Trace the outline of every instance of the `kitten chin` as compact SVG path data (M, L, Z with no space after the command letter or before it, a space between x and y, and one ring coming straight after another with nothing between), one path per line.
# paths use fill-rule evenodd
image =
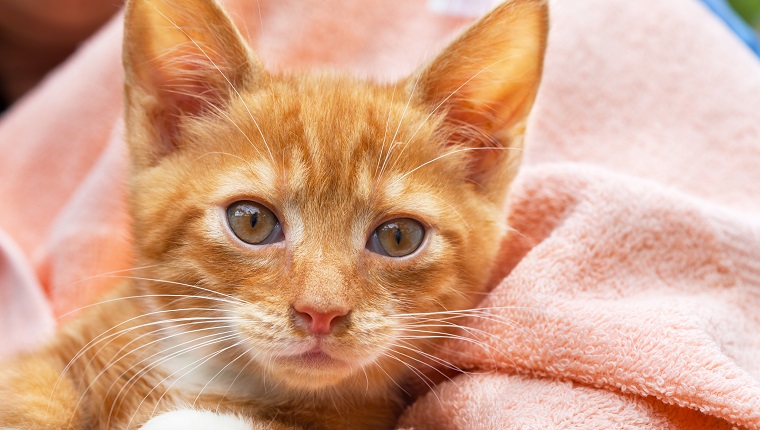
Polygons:
M274 376L288 385L296 389L311 390L316 390L337 385L347 378L353 376L361 368L343 360L336 358L320 349L316 349L303 353L278 358L276 365L271 365L269 369Z

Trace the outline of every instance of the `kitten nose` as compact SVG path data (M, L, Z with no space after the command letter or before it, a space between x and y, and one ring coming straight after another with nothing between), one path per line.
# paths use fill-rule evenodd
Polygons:
M345 318L348 314L349 310L340 309L336 309L328 311L319 311L308 305L300 304L295 304L293 307L297 319L303 326L308 327L309 331L314 334L329 334L335 326L339 325Z

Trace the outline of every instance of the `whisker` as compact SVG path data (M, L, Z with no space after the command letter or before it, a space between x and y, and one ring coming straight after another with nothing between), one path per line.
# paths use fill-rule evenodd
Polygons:
M506 309L510 310L521 309L527 309L540 312L540 310L527 307L494 307L492 308L478 308L436 313L443 316L432 318L428 316L435 313L423 314L417 316L409 317L405 316L401 319L413 319L412 325L418 325L422 323L434 322L439 323L454 324L450 322L452 320L468 318L494 322L498 324L502 324L520 331L524 335L529 337L531 335L515 321L504 316L492 313L491 310L501 310ZM465 328L459 324L455 324L460 328Z
M148 298L167 297L190 298L202 299L222 302L235 305L240 304L232 301L214 297L195 295L173 294L146 294L144 295L137 295L121 297L104 300L91 304L80 307L59 316L58 319L64 318L70 315L84 310L93 307L125 300L139 299Z
M146 336L150 336L162 331L167 331L191 325L208 324L215 321L195 321L179 324L173 324L168 327L162 327L143 334L132 340L123 346L115 353L113 358L107 364L101 372L101 374L107 370L111 363L115 363L141 349L148 347L153 344L160 342L179 336L200 331L211 330L216 330L220 328L232 328L236 326L232 325L209 327L176 333L168 336L164 336L141 345L125 354L121 353L132 344L139 341ZM93 356L85 367L85 371L89 367L92 362L108 344L108 343L100 348ZM95 379L101 375L99 374Z
M401 180L420 169L434 162L446 157L459 153L467 151L492 150L505 150L522 151L522 148L514 147L476 147L474 148L462 148L451 151L436 157L418 166L406 173L401 176L389 184L389 187L392 186Z
M449 377L440 370L428 363L397 350L391 349L393 353L398 354L416 362L426 366L435 371L447 379L453 382ZM399 344L395 344L394 347L400 347L416 352L418 351L413 348L405 347ZM434 385L434 382L428 376L428 378ZM423 372L419 369L417 369L421 373Z
M542 311L534 307L524 306L497 306L495 307L475 308L467 309L447 310L430 312L408 313L400 313L388 315L388 317L393 318L399 317L401 318L433 315L456 314L466 314L474 312L480 312L492 310L526 310L540 312Z
M388 377L391 382L404 393L408 396L412 395L407 391L400 385L398 383L394 378L390 376L387 372L379 363L373 362L372 365L374 366L384 374ZM399 360L398 359L394 357L389 357L397 360ZM380 355L385 355L385 353L381 353Z
M480 335L494 339L499 339L495 334L487 331L470 326L459 324L449 321L430 321L432 322L421 323L413 323L409 325L410 327L423 328L429 328L433 329L438 328L453 328L458 329L472 335L475 332ZM524 330L513 322L508 320L504 321L494 319L490 319L486 317L480 317L487 321L491 321L518 330ZM523 334L528 335L527 332L522 331Z
M155 343L167 340L177 336L209 330L217 330L221 328L231 328L235 326L219 326L185 331L171 335L165 336L134 348L125 354L121 354L126 346L122 347L98 374L93 378L85 389L81 391L79 401L72 410L78 410L79 405L93 386L108 370L127 357L132 354ZM215 333L195 338L191 341L172 346L160 352L154 354L133 365L116 378L109 389L128 372L146 360L175 348L186 344L192 342L211 337L217 337L224 333L231 333L234 331L229 330L219 333ZM153 334L159 331L171 329L176 327L165 327L148 333ZM180 327L197 323L179 324ZM138 339L134 339L131 343Z
M220 333L217 338L203 342L200 344L191 346L175 352L156 360L136 371L123 385L115 397L110 409L107 419L106 428L110 428L110 420L114 410L118 410L123 403L125 398L122 394L124 390L146 374L162 364L181 355L198 350L207 346L225 342L236 337L237 333L229 334ZM144 397L132 416L133 419L146 399L160 386L166 381L168 377L155 384L148 394ZM143 363L141 362L132 366L120 375L109 388L107 392L111 390L117 381L121 380L125 375L137 366ZM175 372L168 376L173 376Z
M254 143L248 135L224 110L217 106L212 103L208 103L216 113L222 116L235 126L237 129L243 136L246 139L250 146L252 148L261 156L263 155L258 147ZM250 161L240 158L251 170Z
M420 378L423 382L428 387L430 391L438 400L441 405L443 404L439 396L435 392L434 388L435 384L430 378L419 370L397 357L396 357L389 353L384 353L381 355L388 357L397 361L402 364L406 367L414 374Z
M209 380L201 389L192 404L193 408L205 390L208 386L213 381L227 369L231 365L235 362L242 357L246 355L256 347L252 346L237 356L227 364L220 370L211 378Z
M141 277L131 276L106 276L106 278L129 279L141 281L151 282L162 283L173 285L177 285L196 289L228 298L239 303L249 305L254 305L247 301L237 297L195 285L174 281Z
M164 383L168 379L173 377L177 373L187 367L191 366L196 363L199 363L176 379L169 385L159 397L155 404L154 408L151 414L152 418L165 394L171 390L177 382L203 365L213 358L232 348L236 347L243 344L245 340L240 340L232 345L231 345L216 351L174 372L158 383L160 384ZM147 398L151 394L153 390L144 397ZM139 410L140 406L136 409Z
M476 338L476 335L472 333L475 332L480 335L500 342L500 338L494 334L483 330L457 324L449 322L445 322L444 324L418 324L410 325L411 327L436 329L437 328L451 328L458 329ZM438 332L443 334L448 332Z
M410 342L406 340L402 339L394 339L403 343L403 345L396 343L392 345L413 351L433 361L446 368L463 374L469 373L455 365L434 355L424 351ZM425 364L429 366L426 362Z
M393 145L399 132L404 118L406 114L410 104L413 98L415 91L423 73L421 69L416 78L415 82L409 94L409 96L393 137L390 142L390 145L387 152L380 171L379 176L382 176L389 158L392 151Z
M492 346L489 345L480 340L473 339L465 336L437 331L405 328L404 331L412 333L407 336L399 336L398 339L432 339L436 338L443 339L447 339L463 341L480 347L487 351L493 350L503 356L506 355L503 351L500 351ZM495 335L488 333L489 337L499 340ZM421 335L412 334L414 333L421 333Z
M114 338L138 329L152 325L181 321L189 321L206 320L210 321L231 320L236 320L236 318L230 317L219 317L215 318L211 317L190 317L156 321L136 326L123 329L104 337L109 332L121 326L137 319L163 313L184 311L193 310L203 310L206 308L186 308L184 309L178 309L152 312L147 314L143 314L129 319L123 322L109 328L91 340L80 349L64 368L54 385L52 393L55 392L62 379L74 363L93 347L104 340ZM211 310L218 311L216 308Z
M235 377L229 385L227 390L225 392L220 398L215 409L216 412L218 413L222 402L227 396L234 385L245 369L260 355L261 351L259 351L248 360L240 369Z
M82 278L67 285L70 287L72 287L84 282L108 275L113 275L126 272L141 270L158 267L162 264L152 264L154 265L149 265L130 268L106 272Z
M505 317L498 315L483 313L475 313L473 314L460 314L447 317L429 318L417 317L410 324L414 326L435 323L442 323L451 325L455 325L458 327L465 327L458 324L451 322L453 320L464 319L468 318L494 322L500 324L506 325L513 328L519 328L516 322Z
M222 155L231 157L239 160L249 165L249 161L237 155L226 152L220 151L207 151L197 157L193 160L194 163L203 158L210 155Z
M393 102L395 98L395 94L397 89L397 83L394 83L391 99L388 110L387 120L386 121L385 130L380 151L379 150L378 158L374 172L375 179L377 179L379 175L378 174L378 169L380 168L380 164L385 146L389 124L390 124L390 119L393 106Z
M359 369L361 369L365 377L366 386L365 391L365 399L368 397L369 393L369 378L365 368L363 366Z
M61 382L75 362L97 344L107 339L117 337L137 329L153 325L164 323L173 323L177 321L198 320L204 320L203 322L209 323L219 320L225 321L233 318L223 318L225 319L213 318L198 317L194 318L178 318L166 320L156 321L138 326L120 330L104 338L100 339L100 337L117 327L111 327L103 332L83 346L67 364L61 372L53 386L49 400L47 410L49 411L53 396ZM85 368L89 367L92 361L103 348L102 346L90 360Z

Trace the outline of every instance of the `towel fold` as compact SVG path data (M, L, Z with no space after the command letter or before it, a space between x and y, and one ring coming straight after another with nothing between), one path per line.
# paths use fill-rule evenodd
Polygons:
M670 428L662 425L670 420L692 429L685 423L712 423L718 428L731 428L729 424L759 428L760 416L760 218L730 211L650 182L579 164L547 164L523 170L512 203L511 224L515 232L502 249L502 262L521 256L515 268L501 267L509 273L479 306L487 311L460 323L468 328L445 347L442 359L458 368L475 372L474 377L460 376L440 386L441 393L429 394L406 413L403 423L418 428L466 428L459 418L479 425L470 428L503 428L502 423L562 423L562 428L586 421L586 428L618 428L640 419L645 428ZM475 403L459 408L466 398L489 398L491 391L509 399L493 412ZM518 374L549 377L536 382ZM610 410L623 404L619 413L610 414ZM588 408L597 401L601 409Z

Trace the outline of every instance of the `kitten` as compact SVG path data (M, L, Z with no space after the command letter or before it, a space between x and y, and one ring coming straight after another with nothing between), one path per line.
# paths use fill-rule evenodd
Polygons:
M435 346L458 327L451 311L473 308L482 295L505 230L505 196L518 167L525 121L539 86L547 29L547 6L544 0L513 0L494 9L418 72L396 84L377 84L329 74L303 73L272 74L264 70L220 7L213 0L131 0L126 6L124 51L127 137L131 160L130 195L138 270L107 300L91 308L78 321L63 328L49 347L5 365L0 373L0 427L28 429L138 429L155 416L185 408L150 421L145 428L204 428L206 419L217 420L216 428L390 428L403 407L401 385L435 363Z

